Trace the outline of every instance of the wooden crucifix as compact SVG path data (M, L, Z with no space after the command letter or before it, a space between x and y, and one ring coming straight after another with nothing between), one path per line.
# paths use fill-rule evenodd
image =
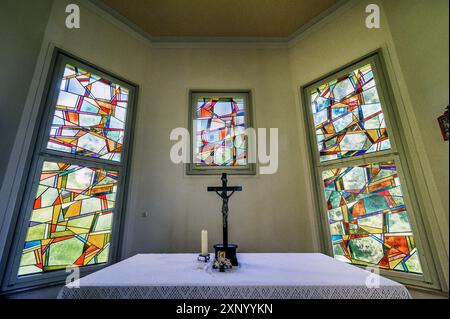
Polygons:
M223 244L218 244L214 245L216 252L216 257L218 251L224 251L227 258L231 261L233 266L237 266L237 262L236 253L237 245L228 243L228 214L229 210L228 205L229 198L237 191L242 191L242 186L228 186L227 173L223 173L221 178L222 186L216 187L207 187L207 192L215 192L219 195L222 200L222 211L223 239Z

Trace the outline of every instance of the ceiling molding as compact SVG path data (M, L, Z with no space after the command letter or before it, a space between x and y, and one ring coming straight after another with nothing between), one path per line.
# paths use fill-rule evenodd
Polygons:
M341 14L360 0L341 0L317 16L288 37L180 37L164 36L156 37L152 36L134 23L110 7L100 0L82 0L89 8L93 9L96 13L109 20L109 21L131 33L136 37L147 42L151 47L158 48L184 48L188 47L199 48L224 47L274 48L286 48L291 47L307 34L317 27L326 23L331 19Z
M327 23L331 20L335 18L343 13L352 7L361 0L340 0L334 5L327 9L304 25L291 35L287 39L288 46L291 47L301 40L304 36L312 31L317 28Z
M99 0L79 0L82 4L91 10L123 30L131 34L136 38L147 43L152 47L153 40L150 35L135 24Z

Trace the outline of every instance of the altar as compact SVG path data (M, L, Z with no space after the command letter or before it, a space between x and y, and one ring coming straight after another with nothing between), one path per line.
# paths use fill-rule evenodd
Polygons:
M411 297L406 287L401 284L369 272L355 266L344 263L319 253L238 253L239 265L223 273L213 269L210 262L197 261L197 254L139 254L86 276L63 287L58 296L59 299L407 299Z

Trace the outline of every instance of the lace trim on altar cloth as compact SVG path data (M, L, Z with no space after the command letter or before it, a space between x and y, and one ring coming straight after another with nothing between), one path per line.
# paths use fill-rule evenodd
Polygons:
M411 295L405 287L399 286L372 288L357 286L341 286L337 287L321 286L225 286L218 287L216 286L144 286L122 287L113 286L105 287L91 287L69 288L64 286L58 295L58 299L411 299Z

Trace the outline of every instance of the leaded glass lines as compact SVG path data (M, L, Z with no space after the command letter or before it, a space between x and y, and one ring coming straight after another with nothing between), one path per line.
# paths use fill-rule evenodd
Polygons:
M127 89L80 68L67 64L64 73L57 101L47 147L48 149L85 156L116 161L120 161L122 148L129 93Z
M246 126L245 115L246 117L245 102L244 98L231 97L199 97L195 106L195 116L194 121L195 135L195 152L194 163L199 166L226 166L230 167L245 166L247 163L247 153L245 133Z
M108 261L108 255L113 212L115 205L118 177L117 171L86 167L66 163L45 161L43 165L39 183L36 193L20 264L19 276L28 274L58 270L74 265L79 266L92 265Z
M412 230L409 219L396 166L393 162L383 162L352 167L348 167L326 170L322 173L325 195L328 211L328 218L334 255L338 259L350 263L364 265L375 265L383 269L416 273L421 273L422 271Z
M387 150L391 148L384 117L371 65L368 64L348 74L324 84L311 92L311 103L320 157L321 162L337 159L360 156L365 154Z

